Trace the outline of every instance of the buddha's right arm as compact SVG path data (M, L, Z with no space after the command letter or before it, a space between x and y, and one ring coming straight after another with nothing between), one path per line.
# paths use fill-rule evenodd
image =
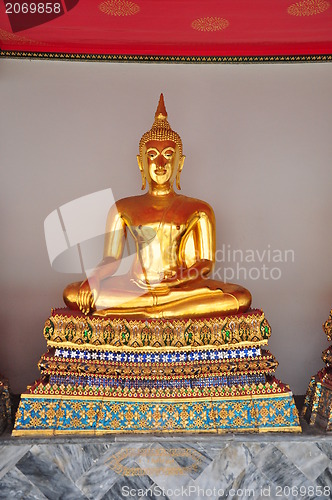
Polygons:
M118 210L116 205L113 205L109 212L106 225L103 259L94 270L93 275L99 281L111 276L116 272L120 264L122 258L126 236L126 226L125 219Z

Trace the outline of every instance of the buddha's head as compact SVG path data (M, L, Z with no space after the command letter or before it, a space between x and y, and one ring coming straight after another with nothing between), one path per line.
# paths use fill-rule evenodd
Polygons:
M142 136L139 145L139 154L137 157L138 164L142 175L142 190L146 185L146 180L150 185L163 186L169 184L172 188L175 178L177 188L180 189L180 176L183 166L185 157L182 153L182 142L180 136L172 130L167 120L167 114L164 103L163 94L161 94L155 116L155 120L151 129Z

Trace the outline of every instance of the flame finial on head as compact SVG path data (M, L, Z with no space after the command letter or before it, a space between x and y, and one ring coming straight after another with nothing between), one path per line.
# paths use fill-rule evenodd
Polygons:
M165 106L163 93L161 93L160 96L157 109L155 115L155 119L167 119L167 112Z
M167 140L171 140L175 142L179 148L180 156L182 156L182 142L180 136L176 132L172 130L169 123L167 119L167 112L165 107L164 98L163 94L161 92L155 116L155 119L151 129L143 135L140 141L139 146L140 156L142 157L144 150L145 143L151 140L158 140L162 141Z

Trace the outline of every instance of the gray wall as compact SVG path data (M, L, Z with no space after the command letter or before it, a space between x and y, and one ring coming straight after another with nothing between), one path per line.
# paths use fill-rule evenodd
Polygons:
M332 306L331 226L332 208L331 188L332 184L332 64L268 65L198 65L116 64L2 60L0 69L1 111L1 220L2 224L1 281L1 340L0 371L7 376L14 391L21 391L38 376L37 363L46 346L42 334L43 324L52 307L62 306L62 287L76 277L55 272L49 264L42 224L47 215L63 203L110 186L117 199L140 191L140 178L135 158L141 134L150 128L160 91L164 92L171 125L182 137L187 158L182 175L182 193L206 200L214 207L217 221L217 247L222 261L222 250L243 250L243 258L253 250L255 262L242 262L238 280L253 292L253 306L263 308L272 327L270 349L280 362L276 376L289 384L295 393L304 393L310 377L322 366L321 351L328 345L321 328ZM222 277L224 267L236 270L236 261L216 263ZM284 250L292 250L286 262L272 262L277 253L285 261Z

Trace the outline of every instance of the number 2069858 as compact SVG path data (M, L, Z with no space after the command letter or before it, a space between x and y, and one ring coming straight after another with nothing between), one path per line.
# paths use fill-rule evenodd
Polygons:
M31 2L25 2L21 4L16 2L6 2L5 4L6 14L59 14L61 11L61 4L58 2L35 2L37 3Z

